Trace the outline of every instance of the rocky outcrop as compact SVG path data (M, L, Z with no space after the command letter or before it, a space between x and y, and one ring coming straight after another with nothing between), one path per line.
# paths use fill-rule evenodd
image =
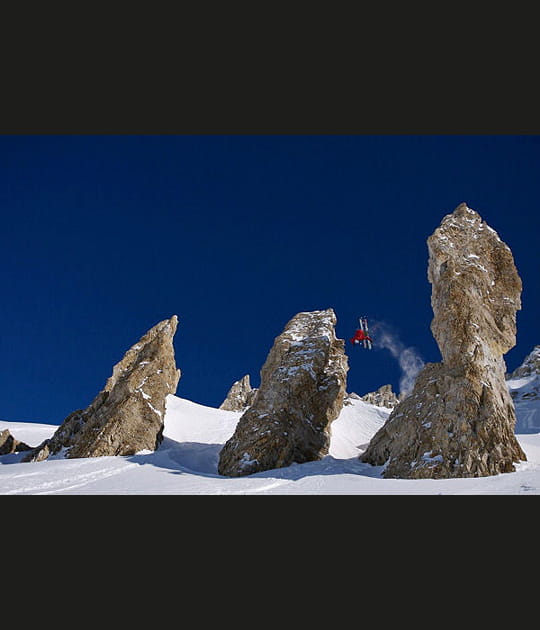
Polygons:
M535 375L540 375L540 345L536 345L531 352L525 359L522 364L511 373L506 376L507 380L527 377Z
M399 400L395 393L392 390L392 386L389 384L381 386L378 390L366 394L359 398L363 401L373 405L392 409L398 404Z
M454 212L444 217L440 225L428 239L429 260L428 279L432 286L431 304L434 312L431 328L442 355L442 363L428 363L417 378L411 395L400 402L393 410L385 424L373 437L361 460L376 465L385 465L383 477L417 478L478 477L513 471L515 463L527 459L514 436L515 410L505 382L505 366L503 355L515 345L516 325L516 311L521 308L520 298L522 285L509 248L475 211L461 203Z
M249 375L245 375L243 378L233 384L223 402L218 408L221 409L231 411L243 411L252 404L258 388L251 388L250 379Z
M299 313L290 320L283 331L276 339L261 370L261 383L252 404L241 417L234 433L220 452L218 470L219 474L234 477L319 459L328 453L331 423L341 412L345 391L348 366L343 340L337 339L335 333L336 317L332 309Z
M159 323L147 332L138 343L128 350L122 360L114 366L113 371L104 388L86 409L75 411L67 417L51 438L32 450L22 461L39 461L64 449L64 455L68 458L93 457L111 455L130 455L142 450L155 450L162 440L166 400L167 394L174 394L180 377L180 372L176 367L174 355L173 340L178 321L176 315Z
M32 448L23 442L18 440L10 433L9 429L0 430L0 455L3 455L30 450Z
M345 393L343 404L345 406L349 406L353 404L352 400L361 400L361 398L357 393L353 392L349 393Z

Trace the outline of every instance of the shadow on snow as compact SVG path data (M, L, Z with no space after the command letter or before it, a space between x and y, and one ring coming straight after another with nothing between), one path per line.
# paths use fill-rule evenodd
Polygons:
M356 457L348 459L338 459L332 456L328 455L319 460L302 463L293 463L286 467L267 470L240 477L230 477L218 474L217 470L220 451L224 446L220 443L177 442L169 438L165 438L159 448L153 453L132 455L128 457L129 461L142 465L153 465L170 469L172 474L179 474L186 473L222 479L270 478L294 481L309 476L352 474L373 478L381 478L382 467L373 466L362 462Z

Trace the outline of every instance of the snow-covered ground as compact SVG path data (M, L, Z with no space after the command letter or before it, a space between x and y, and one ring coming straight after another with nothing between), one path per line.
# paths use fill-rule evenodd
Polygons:
M507 384L512 395L513 395L517 418L516 427L516 434L523 433L540 433L540 374L534 373L529 375L508 380Z
M72 459L54 458L41 462L22 463L20 453L0 456L0 494L220 494L525 494L540 494L540 432L517 434L518 439L527 456L527 461L518 463L516 472L474 479L418 480L382 479L381 468L362 463L357 459L372 436L385 421L391 411L353 399L343 409L339 417L332 424L332 435L329 454L321 460L263 472L240 478L227 478L217 474L217 463L221 447L233 433L241 413L210 408L175 396L168 396L165 420L164 440L156 452L144 452L129 456ZM34 446L53 434L58 425L0 421L0 430L8 428L15 438ZM534 408L524 407L524 414L534 411L532 428L537 417L539 401L535 401ZM525 422L520 403L516 406L519 427Z

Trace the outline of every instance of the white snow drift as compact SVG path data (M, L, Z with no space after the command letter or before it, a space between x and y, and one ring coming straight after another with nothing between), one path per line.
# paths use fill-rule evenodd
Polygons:
M0 456L0 494L264 494L540 494L540 433L531 433L538 416L538 401L528 401L522 416L520 405L516 405L519 426L527 426L529 432L516 435L529 461L518 463L516 472L475 479L419 480L382 479L381 468L359 462L358 457L392 410L371 405L352 398L333 423L329 454L321 460L258 473L244 477L228 478L217 474L218 452L233 433L241 413L208 407L171 395L167 399L163 442L156 452L147 451L130 456L67 459L57 456L41 462L21 463L22 453ZM8 428L15 438L34 446L53 434L58 425L0 421L0 430ZM531 381L513 386L531 387Z

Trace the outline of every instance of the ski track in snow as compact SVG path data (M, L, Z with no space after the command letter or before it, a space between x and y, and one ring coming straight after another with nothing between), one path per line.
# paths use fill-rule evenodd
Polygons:
M320 460L233 478L223 477L216 472L221 446L231 437L242 414L208 407L170 395L167 400L164 439L157 452L145 451L132 456L66 459L57 456L43 462L21 463L22 454L0 455L0 495L31 494L202 494L206 495L337 494L500 494L533 495L540 494L540 433L517 434L518 439L529 460L518 464L515 472L482 478L434 480L430 479L414 480L386 479L382 477L382 468L363 463L358 458L375 432L383 425L390 411L358 400L344 406L340 415L332 424L329 454ZM7 427L15 437L34 446L53 434L58 425L38 424L0 421L0 430ZM529 402L518 414L534 413Z
M68 475L45 474L40 471L1 476L2 489L0 491L3 494L51 494L68 491L85 486L92 482L120 474L137 465L132 463L125 463L119 464L115 462L112 467L106 467L108 462L104 464L96 458L82 458L78 460L63 460L62 472L67 471ZM14 480L16 488L5 491L2 487L11 485ZM54 462L36 462L51 466ZM91 471L80 470L91 466ZM22 464L18 464L25 467L30 464Z

